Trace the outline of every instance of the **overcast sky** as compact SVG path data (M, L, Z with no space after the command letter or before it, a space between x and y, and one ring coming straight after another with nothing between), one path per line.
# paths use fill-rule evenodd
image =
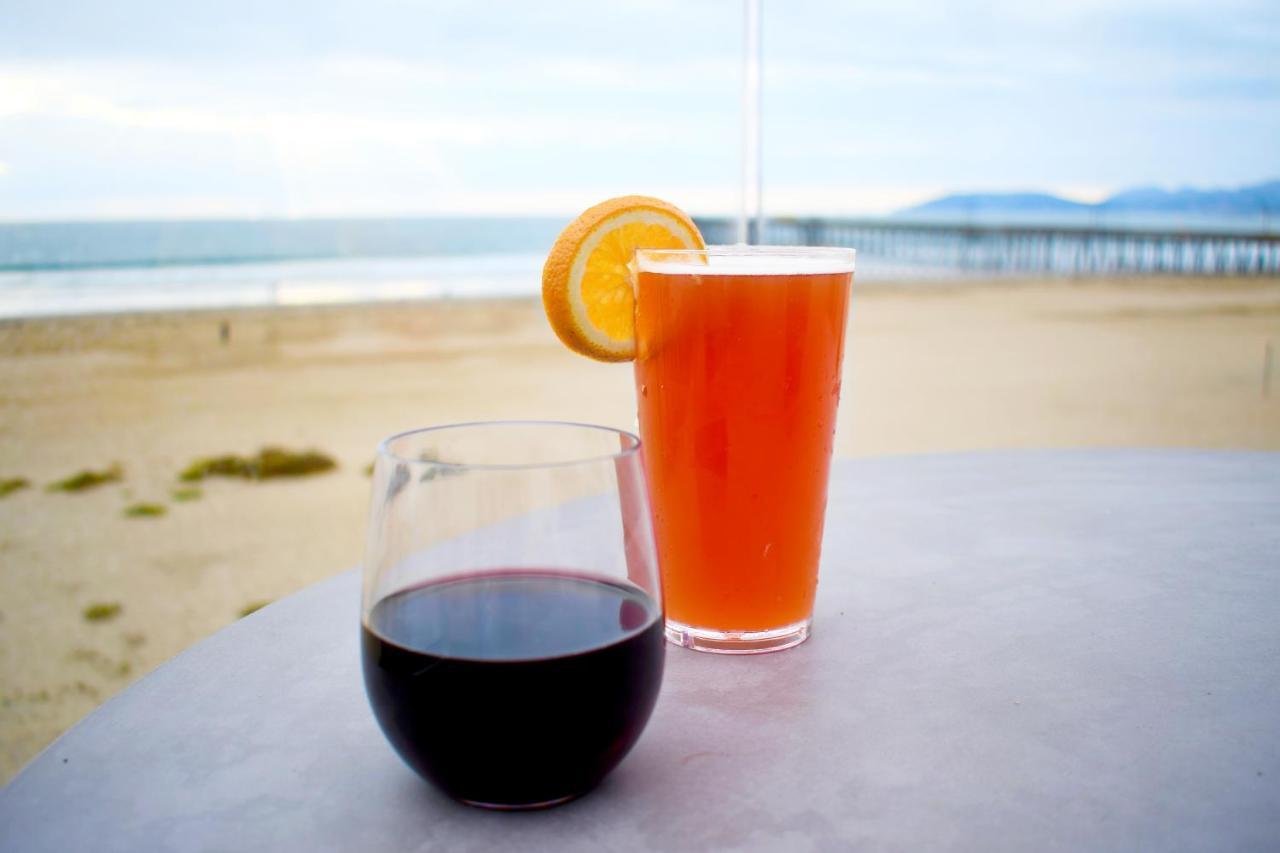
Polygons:
M639 192L666 197L696 213L730 212L738 200L742 3L650 0L512 2L410 2L315 0L306 3L0 0L0 218L11 220L103 217L571 213L612 193ZM948 191L1042 189L1090 200L1133 185L1235 186L1280 176L1280 4L1272 0L1002 0L986 3L765 0L764 201L770 213L880 213Z

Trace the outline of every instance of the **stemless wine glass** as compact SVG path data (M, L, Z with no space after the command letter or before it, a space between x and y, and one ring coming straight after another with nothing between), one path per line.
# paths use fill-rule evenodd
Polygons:
M640 735L656 703L665 662L662 602L639 438L628 433L591 425L531 421L458 424L393 435L379 446L375 464L362 597L363 670L366 689L374 714L390 743L410 767L451 796L472 805L506 809L534 808L562 803L591 789L622 760Z

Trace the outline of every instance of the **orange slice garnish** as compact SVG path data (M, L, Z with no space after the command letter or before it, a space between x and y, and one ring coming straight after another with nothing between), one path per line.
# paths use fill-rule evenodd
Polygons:
M706 245L691 218L670 203L644 196L623 196L593 206L572 222L558 237L544 265L542 294L545 313L558 338L573 351L600 361L619 362L635 359L635 303L632 264L635 249L699 249Z

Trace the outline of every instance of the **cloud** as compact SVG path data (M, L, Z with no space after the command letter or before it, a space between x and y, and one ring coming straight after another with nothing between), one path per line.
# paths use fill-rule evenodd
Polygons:
M220 6L175 8L159 0L88 4L72 15L62 0L7 0L21 7L0 19L0 155L7 166L0 216L159 215L473 213L570 213L613 191L664 193L699 213L730 213L737 207L741 48L738 4L649 0L507 4L495 15L463 0L418 4L378 0L315 0L304 17L278 4L231 0ZM765 4L764 141L766 209L774 213L881 213L957 188L1064 190L1084 198L1135 183L1244 183L1280 172L1280 70L1273 59L1280 40L1280 8L1268 0L1221 0L1208 8L1194 0L943 2L939 0L799 0Z
M946 89L1003 89L1010 90L1025 89L1029 86L1026 77L1019 74L961 67L929 66L917 63L817 62L777 62L766 69L767 85L782 88L798 88L835 85L860 88L871 87L903 88L916 86L940 87Z
M202 98L194 93L198 106L176 105L184 99L148 81L166 76L163 67L117 68L105 76L94 69L67 71L57 68L0 66L0 119L18 116L52 116L89 120L115 126L150 130L248 137L258 136L301 147L377 142L416 143L447 142L460 145L543 145L571 141L576 145L605 146L621 141L652 142L672 138L672 128L641 115L613 115L605 122L573 111L563 115L514 111L445 111L425 102L400 104L398 108L366 107L356 100L310 98L299 105L286 93L245 106L235 91ZM364 77L456 83L458 74L441 69L379 62L343 60L332 67Z
M100 158L103 168L136 169L153 156L158 139L173 153L187 152L193 174L209 167L210 150L220 148L225 163L265 158L274 180L288 191L282 205L295 208L299 198L318 198L304 207L342 208L341 193L353 207L367 208L371 197L397 208L420 202L426 188L460 187L464 182L455 163L507 162L519 151L573 150L579 157L596 150L602 158L625 147L671 145L679 136L670 124L646 120L643 115L615 116L605 122L586 115L561 115L503 111L465 113L401 104L397 110L338 98L335 104L320 98L298 103L284 97L247 104L230 92L194 93L185 100L170 96L167 82L157 86L148 81L165 76L156 69L114 67L104 72L25 67L0 69L0 135L18 139L14 145L74 153L77 160ZM361 74L398 74L397 68L359 62L344 69ZM380 188L402 186L400 198L385 198ZM193 202L175 198L174 210L188 211ZM136 208L138 195L125 192ZM105 212L116 213L120 206L111 204ZM211 179L208 190L220 189ZM97 150L109 142L111 151Z

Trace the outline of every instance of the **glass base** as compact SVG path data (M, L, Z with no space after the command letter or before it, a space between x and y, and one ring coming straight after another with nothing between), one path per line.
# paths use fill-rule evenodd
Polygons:
M689 626L670 619L665 621L665 636L670 643L697 651L721 654L758 654L784 650L802 644L810 635L812 618L774 629L759 631L720 631Z
M560 805L576 799L580 794L576 793L545 801L523 804L510 804L490 803L462 798L458 798L458 802L473 807L491 810L504 811L523 811L545 809Z

